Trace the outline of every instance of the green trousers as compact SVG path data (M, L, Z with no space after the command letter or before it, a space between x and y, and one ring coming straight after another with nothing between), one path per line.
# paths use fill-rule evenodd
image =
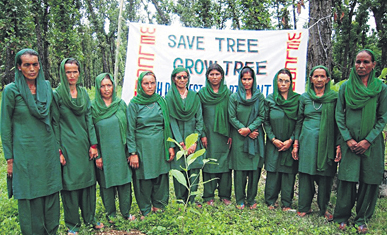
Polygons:
M95 215L96 201L96 186L94 185L89 187L81 189L69 191L65 190L61 190L63 209L64 207L64 218L66 226L69 229L78 232L81 225L81 221L79 215L79 209L81 210L81 214L85 224L90 225L96 225Z
M275 205L278 198L279 193L281 193L281 201L282 207L291 207L293 198L294 196L294 192L295 174L290 173L274 172L267 172L267 175L265 189L265 202L268 206Z
M338 223L347 222L351 215L351 211L355 204L357 199L356 208L356 216L354 221L356 225L362 225L367 223L374 213L378 195L379 186L375 184L366 184L359 181L359 187L357 191L356 186L357 182L339 181L337 191L337 198L336 205L334 213L334 221Z
M127 183L127 184L106 188L100 187L100 194L106 211L107 217L110 220L116 217L116 207L115 203L116 195L118 195L119 203L119 207L122 215L125 219L129 218L130 209L131 209L132 198L132 194L131 183Z
M59 226L60 212L60 207L59 192L50 195L41 197L33 199L18 199L18 210L20 227L23 235L44 234L56 234Z
M141 214L145 216L151 212L152 206L156 208L163 209L168 204L169 196L169 174L163 174L153 179L136 179L135 175L133 175L133 181L134 191L137 203L141 212Z
M258 188L258 184L260 177L261 172L261 168L257 169L259 170L250 171L246 171L234 170L234 188L236 200L236 205L240 205L244 204L245 200L247 202L247 206L252 206L255 202L255 198L257 194ZM247 194L246 191L246 184L247 186Z
M314 181L318 186L317 203L320 210L319 214L322 216L324 215L327 209L330 199L331 192L333 181L333 177L328 176L312 175L301 173L299 173L299 189L298 212L307 212L311 209L311 205L315 192L315 188Z
M178 200L180 200L186 203L188 198L188 190L185 186L181 184L173 177L173 181L176 198ZM197 191L200 178L200 169L193 169L188 171L188 176L190 180L191 188L191 194ZM196 195L191 195L188 202L190 203L194 203ZM188 183L187 175L186 172L182 172L184 175ZM190 177L194 174L196 174L196 176Z
M232 184L231 173L231 169L230 171L222 173L209 173L203 172L203 181L205 182L209 180L212 180L204 184L203 200L206 201L213 200L215 195L215 190L218 189L218 195L220 199L224 199L231 200L231 192ZM213 180L210 179L215 179Z

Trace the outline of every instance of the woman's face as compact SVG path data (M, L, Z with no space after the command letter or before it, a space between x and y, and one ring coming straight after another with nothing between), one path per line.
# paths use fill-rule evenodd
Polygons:
M250 73L244 73L241 79L242 85L244 86L245 90L251 90L253 83L253 78Z
M314 86L314 88L319 89L324 88L327 83L329 82L330 78L327 77L326 72L324 69L320 69L320 68L314 71L311 78L311 82Z
M183 71L184 72L180 72L176 74L174 80L173 80L176 85L176 87L182 89L186 88L186 86L188 82L188 76L187 72Z
M156 80L154 76L152 75L147 75L145 76L144 76L141 84L142 88L145 93L146 94L150 96L154 94L155 93L156 85Z
M208 80L212 86L218 86L220 83L222 79L222 77L221 73L217 70L213 69L213 71L212 69L208 75Z
M290 82L291 82L290 78L288 74L286 74L280 73L282 74L278 74L277 80L277 84L279 92L282 94L287 93L289 90L290 86Z
M101 81L100 92L103 99L110 99L112 97L113 91L113 84L111 80L107 78L106 78Z
M66 77L68 82L70 86L72 85L76 85L80 74L79 75L78 66L79 65L71 63L73 64L66 64L64 65Z
M367 79L369 75L374 68L376 64L375 62L372 62L372 56L367 53L363 51L356 56L355 67L356 72L359 76L360 78L367 77Z
M26 79L32 80L36 79L39 73L40 67L38 56L27 54L25 54L20 57L21 61L21 65L18 65L18 68L22 73Z

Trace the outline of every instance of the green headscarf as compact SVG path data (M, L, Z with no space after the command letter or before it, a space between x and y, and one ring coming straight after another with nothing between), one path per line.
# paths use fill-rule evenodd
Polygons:
M171 88L168 92L165 98L167 102L170 113L170 116L178 120L187 121L193 118L199 108L200 104L200 100L197 94L193 91L188 89L189 81L190 83L190 78L188 70L182 67L178 67L173 70L171 77ZM180 96L179 92L173 79L177 73L181 72L186 72L188 76L188 81L186 85L188 92L187 96L185 99L185 103L184 105L182 99Z
M66 58L61 62L60 67L60 74L59 72L61 82L57 88L56 87L56 91L59 95L64 105L65 105L73 111L73 113L79 116L85 113L87 109L88 97L86 96L87 92L84 88L80 86L81 79L79 76L79 78L76 85L77 93L77 97L75 100L71 97L69 85L66 75L65 70L65 65L67 61L71 59L76 60L72 58ZM79 72L81 71L81 68L79 63L77 63Z
M45 80L44 75L43 68L40 62L39 63L40 67L38 75L36 79L36 101L34 98L29 88L25 78L23 74L19 69L15 69L15 80L15 84L19 91L23 99L26 103L29 110L32 115L46 124L47 131L49 131L51 126L50 115L49 115L52 98L52 91L50 85ZM16 54L15 61L15 68L17 68L17 66L22 64L21 56L27 53L28 54L36 55L38 58L38 53L31 49L23 49Z
M290 129L291 125L291 120L297 121L298 103L300 95L293 91L293 86L292 77L290 71L286 69L280 69L276 74L273 79L273 99L277 106L281 108L285 114L287 118L283 118L282 127L278 136L291 136L293 129ZM287 99L285 100L278 90L278 74L286 74L281 72L282 71L288 71L290 75L290 87L289 87ZM282 154L281 165L292 166L293 162L293 159L290 154Z
M213 64L209 66L206 72L206 79L205 86L198 92L202 104L211 105L216 105L215 116L214 131L227 137L229 137L229 132L228 109L228 102L231 91L229 90L224 82L224 72L221 66L217 64ZM216 70L220 72L222 77L219 88L218 93L214 92L208 79L208 75L212 70Z
M254 70L246 65L242 69L239 75L238 82L237 101L242 104L246 106L254 105L250 113L248 121L246 126L248 126L257 118L259 111L259 97L262 96L261 92L257 88L256 76ZM247 137L244 141L244 152L249 153L249 157L251 158L255 156L255 154L259 152L258 139L252 139ZM251 90L251 95L252 93L251 99L246 99L246 90L242 82L242 78L244 73L248 73L253 77L253 82Z
M375 70L373 69L369 75L368 79L367 86L364 85L359 76L356 72L355 65L351 71L348 81L346 84L345 94L344 92L347 107L354 109L362 109L362 114L361 127L359 136L355 137L357 141L363 140L367 136L374 126L376 121L377 95L381 92L382 86L382 81L378 79L375 75ZM371 52L373 62L375 57L373 52L367 49L359 52L366 51ZM364 153L365 157L370 155L370 148Z
M116 90L116 86L114 82L113 76L109 73L102 73L96 77L95 82L95 98L92 103L92 114L94 125L101 120L108 118L115 114L119 122L119 126L122 142L124 144L126 144L126 135L127 125L126 110L126 106L125 102L121 99L117 97ZM104 77L108 77L113 84L112 103L107 107L101 95L100 89L102 80L106 78Z
M167 162L169 159L169 145L167 141L168 137L172 137L172 133L170 127L169 111L168 108L167 104L164 98L162 98L159 94L155 93L151 95L150 96L146 94L142 88L142 82L143 78L146 74L150 73L155 77L152 71L145 71L140 74L140 75L137 82L137 96L131 99L130 103L131 102L142 105L147 105L156 102L158 103L162 111L163 116L164 120L164 137L165 155ZM156 77L155 80L156 82Z
M314 67L310 73L308 83L308 87L307 92L312 100L322 104L322 109L320 125L318 145L317 162L317 171L323 171L327 169L326 163L331 166L335 156L335 152L329 152L335 149L335 136L334 132L335 126L335 118L334 114L335 108L335 103L338 96L336 92L330 89L331 83L331 79L325 86L324 95L320 97L317 97L314 90L314 85L311 81L313 74L316 69L324 69L328 78L331 77L328 70L325 66L319 65Z

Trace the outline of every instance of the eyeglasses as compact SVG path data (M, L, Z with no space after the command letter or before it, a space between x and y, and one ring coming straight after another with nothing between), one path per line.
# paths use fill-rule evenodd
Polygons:
M283 83L287 84L290 83L290 80L284 80L280 79L279 78L278 83L282 84Z
M185 80L188 79L188 76L176 76L176 79L180 80L184 80L183 79Z

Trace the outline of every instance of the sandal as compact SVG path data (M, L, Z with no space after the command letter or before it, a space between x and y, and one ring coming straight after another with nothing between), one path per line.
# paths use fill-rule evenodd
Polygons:
M308 212L297 212L297 217L298 215L301 219L302 218L311 213L312 212L311 208Z
M103 228L104 228L104 224L99 222L97 222L93 227L95 228L93 229L99 230Z
M200 202L196 201L195 204L197 208L202 208L202 204Z
M152 211L156 213L157 212L163 212L163 210L159 208L155 207L152 207Z
M324 213L324 214L325 219L329 222L332 222L333 220L333 215L327 211Z
M231 205L232 203L230 200L226 199L222 199L221 201L227 206Z
M68 230L67 233L69 235L78 235L78 232L72 230Z
M236 208L240 210L243 210L245 206L243 202L242 204L238 205L236 205Z
M358 233L361 234L366 234L368 231L367 225L365 224L358 226Z
M276 208L276 206L274 205L269 205L268 208L270 210L275 210Z
M127 219L127 220L132 221L136 220L136 217L134 215L130 214L128 218Z
M206 202L208 204L206 205L213 206L214 206L214 200L212 199Z
M347 226L347 223L345 222L341 222L338 229L342 231L345 231Z
M251 210L255 210L257 207L257 203L255 203L248 208Z
M283 211L285 212L292 211L291 207L283 207L282 210Z

